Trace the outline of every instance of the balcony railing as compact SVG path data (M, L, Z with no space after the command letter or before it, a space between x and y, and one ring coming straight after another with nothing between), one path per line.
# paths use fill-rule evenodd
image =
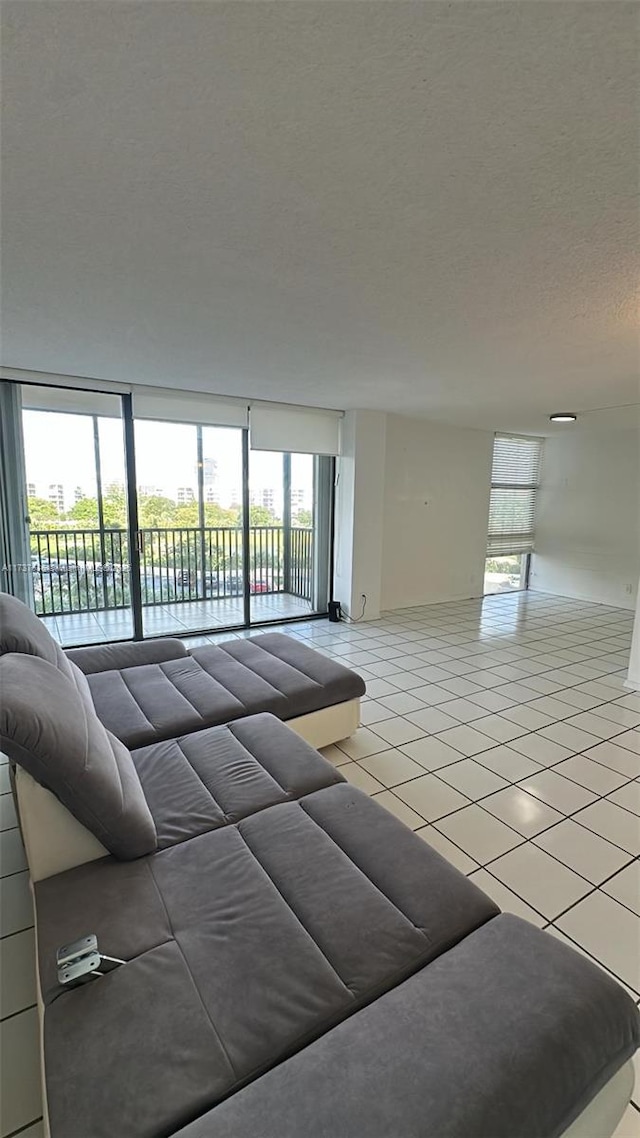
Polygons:
M63 529L31 531L31 551L36 610L41 615L60 615L130 607L129 540L127 531L120 529L67 530ZM241 528L155 528L139 530L142 598L144 606L243 597L243 536ZM249 580L251 593L284 593L313 601L313 529L304 527L252 526L249 531Z

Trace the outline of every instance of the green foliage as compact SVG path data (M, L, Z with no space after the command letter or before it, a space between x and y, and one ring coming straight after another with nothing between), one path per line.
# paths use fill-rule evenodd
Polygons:
M312 528L313 520L311 511L304 509L300 509L295 516L294 520L297 525L304 528Z
M280 520L276 516L274 511L268 507L252 505L249 510L249 517L250 525L255 526L271 526L280 524Z
M141 528L169 528L174 526L177 508L176 503L169 498L157 495L139 497L139 522Z
M64 516L65 520L73 522L74 526L68 528L87 529L93 529L97 528L99 523L98 512L98 506L96 498L85 497L79 500Z
M60 515L56 505L47 499L36 497L28 497L28 514L30 521L30 526L31 530L36 530L53 529L58 527L60 522Z
M127 504L124 490L116 487L111 487L103 497L103 511L105 526L107 528L126 528L127 522Z
M521 560L520 555L506 555L508 556L488 558L486 561L486 571L492 573L497 573L509 575L519 575L521 571Z
M241 522L241 511L240 507L225 509L214 503L206 503L204 507L205 523L206 527L213 527L236 528L240 526Z

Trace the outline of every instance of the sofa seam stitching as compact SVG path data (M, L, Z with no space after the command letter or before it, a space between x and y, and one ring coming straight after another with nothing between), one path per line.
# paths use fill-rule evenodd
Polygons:
M225 724L224 727L242 750L252 760L259 771L272 781L274 785L286 796L286 800L289 800L290 793L281 784L264 766L252 751L247 748L231 729L232 724ZM196 769L181 745L181 739L176 740L181 753L192 770L214 802L219 808L228 824L234 824L227 812L209 789ZM278 803L270 803L267 805L274 805ZM260 809L268 808L265 806Z
M118 674L121 680L126 692L131 698L142 715L146 723L151 730L156 731L154 724L148 719L141 705L133 692L130 688L125 679L123 674L126 669L118 670ZM94 700L94 708L95 706L95 698ZM142 726L139 730L143 730ZM105 674L103 673L95 673L98 674ZM92 693L92 699L94 698Z
M261 653L269 659L278 661L304 677L318 688L322 688L325 686L322 682L315 679L296 665L292 664L268 649L262 648L256 642L256 638L243 641L249 643ZM292 699L283 690L277 687L273 682L262 677L259 672L253 672L287 700ZM234 656L228 649L223 648L227 655L249 671L254 671L250 667L241 660Z
M434 946L436 943L427 928L417 925L369 876L367 872L360 866L342 846L333 835L314 819L305 806L304 799L309 795L305 795L296 801L310 822L325 834L329 839L344 856L358 873L362 875L371 885L408 924L421 934L429 945ZM332 785L345 785L339 782ZM347 780L346 785L350 785Z
M358 997L352 989L342 978L326 954L320 947L315 938L303 922L293 907L283 894L275 881L252 848L236 824L235 828L251 857L265 875L290 913L323 958L342 987L355 1001Z
M201 720L203 717L187 696L183 694L177 686L163 670L161 664L149 664L142 667L154 667L158 669L168 685L174 689L177 693L199 717ZM157 733L160 729L149 719L136 695L127 682L124 673L129 669L118 670L127 691L134 701L151 728Z
M147 868L165 913L173 941L182 958L193 987L214 1035L228 1064L232 1074L237 1081L240 1077L229 1055L227 1048L219 1032L205 1003L185 953L177 937L167 905L150 863L147 863Z

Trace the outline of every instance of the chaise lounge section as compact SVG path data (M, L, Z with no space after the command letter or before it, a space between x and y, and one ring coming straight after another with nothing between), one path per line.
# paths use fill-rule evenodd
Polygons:
M271 633L188 650L180 640L168 639L137 643L114 644L63 651L39 619L25 604L8 594L0 593L0 653L15 652L37 656L51 663L90 694L96 713L108 729L128 747L139 747L266 711L289 723L290 727L315 747L325 747L353 733L359 722L360 699L366 688L360 676L287 635Z

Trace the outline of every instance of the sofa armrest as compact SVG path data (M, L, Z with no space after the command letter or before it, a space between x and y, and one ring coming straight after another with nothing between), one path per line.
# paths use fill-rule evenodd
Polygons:
M120 670L147 664L154 664L189 656L187 650L181 641L169 638L145 642L116 643L66 650L66 657L79 667L81 671L87 675L112 670Z

